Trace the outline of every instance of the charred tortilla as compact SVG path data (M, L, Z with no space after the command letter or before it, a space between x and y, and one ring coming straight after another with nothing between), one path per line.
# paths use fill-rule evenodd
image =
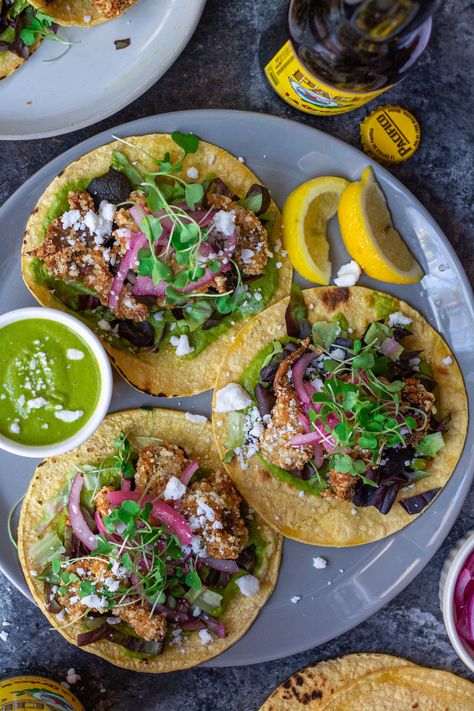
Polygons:
M350 708L359 711L371 711L375 709L389 709L395 711L418 708L424 711L440 711L445 708L454 711L470 711L474 708L472 683L448 672L421 667L401 658L383 654L362 654L348 655L340 658L323 661L296 673L276 689L261 707L259 711L296 711L300 709L338 711L345 711Z
M69 625L45 608L45 588L31 559L33 545L48 532L55 529L62 512L55 512L53 504L56 497L80 466L98 463L114 453L114 441L122 432L126 433L131 445L138 452L158 442L174 447L182 447L190 459L196 459L203 471L217 471L221 466L213 443L210 424L190 421L184 413L170 410L152 410L139 409L119 412L109 415L95 433L80 447L67 454L44 461L37 469L24 500L19 527L19 556L31 593L50 623L72 644L77 644L77 635L85 631L81 620ZM281 554L282 539L258 518L255 522L262 542L260 561L254 571L261 585L256 593L247 597L235 590L220 619L225 627L226 637L203 641L197 631L184 633L179 644L172 644L172 635L160 655L143 660L130 655L119 645L104 640L88 644L85 649L117 665L130 670L155 673L172 671L193 666L222 653L242 636L250 626L269 597L276 583ZM45 526L45 514L51 518L52 505L54 518Z
M175 396L192 395L212 387L218 365L227 349L248 317L234 313L229 313L225 320L206 330L198 329L204 349L188 355L177 355L177 349L168 342L159 344L158 350L136 349L112 337L114 333L107 333L89 318L83 318L101 338L116 368L129 383L140 390L154 395ZM149 170L156 170L156 163L141 152L123 143L115 142L101 147L82 157L67 167L48 187L38 203L28 222L22 249L22 274L28 288L42 305L68 310L59 293L38 276L37 262L32 253L41 246L49 225L67 210L67 195L70 190L84 190L91 180L107 173L111 167L113 151L119 151L131 162L138 160ZM260 184L254 174L236 158L219 147L200 141L197 150L184 158L181 170L175 174L180 179L189 180L189 175L199 174L201 180L210 175L217 176L237 198L244 197L251 187ZM270 285L267 296L256 305L260 311L264 304L278 301L289 292L292 274L291 264L276 251L271 262L266 265L263 276ZM169 154L171 162L178 161L183 152L166 133L126 139L131 143L157 157ZM268 227L268 249L273 251L280 243L280 214L272 200L269 210L275 217L272 228ZM249 289L256 288L261 278L249 283ZM218 196L219 201L231 200ZM82 317L76 310L75 315Z
M449 414L449 424L443 435L444 443L434 458L425 462L424 478L417 478L408 490L402 491L410 482L400 484L386 516L373 505L354 505L353 500L342 500L329 492L313 493L307 482L292 477L275 475L267 465L257 452L243 463L228 450L229 424L234 413L216 412L216 397L227 384L244 384L246 371L262 349L287 336L285 315L290 299L285 299L254 318L241 332L224 359L215 384L213 421L214 435L226 468L240 492L270 525L284 535L309 544L331 546L353 546L379 540L412 522L422 507L409 512L398 502L428 492L431 501L453 473L463 449L468 421L467 401L462 375L452 353L444 341L419 313L407 304L387 295L361 287L327 287L303 291L309 324L325 321L334 325L336 319L344 318L352 331L351 338L361 338L368 326L395 312L411 321L410 350L423 352L431 368L438 395L439 410L435 417L441 421Z

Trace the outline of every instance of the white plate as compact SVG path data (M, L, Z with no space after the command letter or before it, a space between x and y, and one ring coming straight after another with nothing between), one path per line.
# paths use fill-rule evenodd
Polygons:
M91 28L60 28L57 33L69 41L78 42L62 57L54 61L47 61L60 55L65 50L61 44L46 40L24 66L0 84L0 139L29 139L53 136L79 129L99 121L114 113L137 98L159 79L178 57L190 39L198 23L206 0L142 0L120 18ZM113 41L127 38L132 39L129 47L117 51Z
M286 539L278 583L272 596L247 634L227 651L204 665L214 667L260 663L306 650L339 635L368 618L401 591L422 570L445 539L458 514L472 482L474 469L474 411L472 395L474 390L474 307L470 285L458 259L440 228L413 195L387 171L354 148L322 132L286 119L241 111L201 110L152 116L117 127L93 137L62 154L29 179L0 210L0 312L33 304L33 299L22 282L20 270L20 247L25 224L39 197L51 180L75 158L111 140L112 133L121 137L174 130L190 131L245 158L245 162L264 181L281 207L288 193L304 180L321 175L339 175L354 181L368 164L372 165L390 206L394 220L427 274L420 283L407 286L384 284L363 276L360 284L389 292L413 304L448 341L465 375L469 398L469 427L466 447L452 477L428 510L401 531L374 543L342 549L314 547ZM7 538L6 524L10 508L25 491L36 463L0 451L0 569L24 594L29 595L15 550ZM210 415L210 392L191 398L159 399L137 392L116 375L111 410L143 406L176 408ZM330 225L333 271L348 260L335 219ZM318 571L312 566L313 555L327 558L328 568ZM302 596L297 605L290 602L293 596Z

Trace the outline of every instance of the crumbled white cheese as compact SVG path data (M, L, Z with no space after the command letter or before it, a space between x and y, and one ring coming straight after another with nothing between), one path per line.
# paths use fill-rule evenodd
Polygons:
M404 326L412 323L412 319L405 316L400 312L395 312L390 314L388 320L388 326L391 327L398 325Z
M180 646L182 643L182 630L179 628L172 630L171 634L172 636L170 643L172 645Z
M230 383L225 386L216 392L215 405L215 411L224 413L227 412L242 410L247 408L252 404L252 400L243 388L238 383Z
M199 172L196 167L192 166L187 169L186 173L188 178L193 179L197 179L199 176Z
M82 417L84 413L82 410L70 411L72 410L62 410L58 411L55 411L54 416L58 419L64 422L70 423L75 421Z
M247 264L251 263L252 259L255 255L254 251L250 249L245 248L241 250L241 258L244 263Z
M206 520L211 522L215 520L215 511L202 499L198 499L197 502L197 511L196 509L197 516L203 516Z
M9 429L13 434L20 434L21 432L21 428L17 421L15 421L10 424Z
M186 487L176 476L172 476L168 481L165 489L163 493L163 498L169 500L180 500L186 491Z
M347 287L355 285L359 279L361 275L361 268L358 263L352 260L348 263L343 265L339 268L337 276L334 280L334 283L338 286L343 287Z
M107 623L111 625L120 624L122 620L121 619L120 617L112 616L107 618Z
M302 490L300 490L298 494L299 497L302 498L305 496L305 492Z
M82 360L85 356L84 352L78 349L72 348L70 348L66 350L66 355L67 359L72 360Z
M442 361L443 365L448 366L452 364L453 362L451 356L446 356Z
M102 609L107 607L107 600L105 596L100 597L96 594L91 594L80 598L81 604L87 607L97 609Z
M251 575L246 575L239 578L235 581L241 592L245 597L250 597L256 594L260 589L260 585L259 581L255 576Z
M155 320L158 322L162 321L164 317L163 311L158 311L153 314L154 321Z
M236 215L234 211L229 211L219 210L214 216L212 227L217 231L226 236L230 236L234 233L235 229L235 225Z
M111 331L112 329L110 325L106 320L102 319L98 321L98 325L102 330L107 331Z
M206 645L210 643L212 640L212 636L207 629L203 629L199 630L199 636L201 640L202 643Z
M113 222L116 210L116 206L109 202L104 200L100 202L99 209L99 214L102 219L108 222Z
M190 346L189 340L187 335L184 334L178 337L176 336L171 336L170 342L176 349L176 356L181 357L189 354L194 351L194 347Z
M114 215L116 210L116 206L104 200L100 202L98 213L92 210L88 210L84 216L80 225L74 225L74 229L83 229L87 228L94 239L95 244L99 245L103 244L105 237L110 236L112 232Z
M109 576L105 579L104 583L105 587L111 592L115 592L119 589L120 585L120 581L111 576Z
M123 578L127 577L128 573L125 567L120 564L118 560L114 559L113 558L112 564L111 571L113 575L119 578Z
M202 415L194 414L195 413L186 412L185 415L185 419L195 423L203 423L208 421L208 418Z
M239 155L238 159L240 163L245 163L245 161L244 157L240 156Z
M290 599L291 603L296 604L300 601L301 597L296 595Z
M70 685L74 685L75 684L81 680L81 675L77 674L74 668L70 668L67 672L66 678L66 682Z
M66 230L76 225L80 222L81 218L81 214L79 210L71 210L64 213L61 217L62 228Z
M332 350L331 350L330 354L332 359L339 361L344 361L346 354L345 350L344 350L340 348L336 348Z
M185 546L184 549L185 553L190 553L190 552L194 553L198 557L203 558L207 557L207 551L203 544L202 537L199 535L194 535L189 546Z
M48 402L45 398L41 397L36 397L38 398L33 398L27 401L27 407L30 409L39 409L43 407L48 404Z
M89 15L84 15L83 18L83 20L85 24L89 24L91 21L91 16Z
M316 556L318 557L313 557L313 562L312 564L315 569L325 569L327 566L327 561L324 557Z
M356 516L358 512L356 511L358 510L353 507L351 509L351 515Z

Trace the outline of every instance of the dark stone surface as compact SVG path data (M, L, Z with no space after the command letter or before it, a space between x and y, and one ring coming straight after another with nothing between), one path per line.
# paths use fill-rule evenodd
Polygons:
M255 710L275 686L299 668L322 659L358 651L377 651L402 655L422 664L440 667L469 677L468 671L458 659L446 635L438 603L438 583L441 567L451 545L474 525L474 496L472 491L445 545L413 583L386 607L363 624L338 639L300 655L257 666L223 669L198 669L156 677L125 672L68 645L60 636L50 630L42 615L4 580L0 580L1 619L9 622L7 643L0 641L0 671L6 673L29 670L41 672L62 680L71 666L83 677L76 690L88 710L129 711L134 708L168 711ZM0 203L46 162L85 138L119 123L160 112L194 108L232 108L273 113L306 122L358 147L358 126L367 109L334 118L313 119L296 112L278 99L264 81L255 52L260 32L281 0L209 0L200 25L187 50L163 78L142 97L111 118L79 132L41 141L0 143ZM471 207L473 183L472 152L472 93L469 89L469 77L473 75L472 31L472 6L465 0L447 0L435 20L435 28L430 47L409 77L383 97L379 103L399 103L413 112L422 126L422 143L417 153L407 162L391 170L417 196L439 222L458 253L471 279L474 275Z

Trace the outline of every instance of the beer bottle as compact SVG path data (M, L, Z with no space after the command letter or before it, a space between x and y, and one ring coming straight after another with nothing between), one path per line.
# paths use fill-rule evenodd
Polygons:
M260 47L260 58L269 82L280 97L299 110L314 115L338 114L357 109L401 80L412 67L427 46L431 34L432 14L442 0L290 0L283 3L273 22L262 36Z

